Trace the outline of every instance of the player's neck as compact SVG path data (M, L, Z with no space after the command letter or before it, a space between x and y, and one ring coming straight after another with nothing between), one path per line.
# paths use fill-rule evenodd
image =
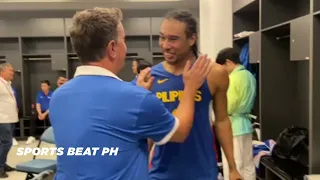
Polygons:
M111 72L116 75L118 72L118 70L112 65L113 64L108 62L108 61L106 62L100 61L98 62L91 62L87 64L87 65L100 67L105 69Z
M46 96L48 93L48 91L43 91L43 92Z
M176 64L170 64L166 62L163 63L163 65L166 71L167 71L172 74L176 75L180 75L182 74L187 61L190 60L193 62L196 60L196 56L192 53L191 52L188 56Z

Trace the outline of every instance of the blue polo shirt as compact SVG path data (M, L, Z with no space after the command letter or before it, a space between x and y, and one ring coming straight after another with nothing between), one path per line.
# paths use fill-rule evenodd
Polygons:
M90 66L82 66L78 67L74 78L56 90L50 102L50 119L54 132L57 148L64 147L64 155L57 155L57 172L54 180L84 179L141 180L149 180L148 167L148 153L147 138L151 138L155 142L160 145L166 143L171 137L177 128L179 123L168 111L160 100L149 91L120 80L109 71L102 68ZM68 150L81 147L77 156L67 156ZM110 153L103 154L103 148L106 152L109 147ZM89 153L84 156L84 152Z
M47 96L43 91L39 91L41 92L38 92L36 99L36 103L41 105L41 111L43 112L48 110L49 109L49 105L52 95L53 92L51 91L50 90Z

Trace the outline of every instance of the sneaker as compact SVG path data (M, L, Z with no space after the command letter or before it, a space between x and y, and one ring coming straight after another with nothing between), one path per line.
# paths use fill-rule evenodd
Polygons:
M29 136L26 142L27 145L32 143L36 141L36 140L33 136Z
M3 172L0 172L0 179L7 178L9 177L7 173L5 171L1 171Z
M7 172L15 171L15 168L12 167L7 164L5 164L4 171Z
M17 146L18 144L18 143L14 137L12 141L13 146Z

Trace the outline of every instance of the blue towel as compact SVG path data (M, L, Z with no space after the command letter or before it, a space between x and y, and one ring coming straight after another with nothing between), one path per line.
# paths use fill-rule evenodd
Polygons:
M249 43L246 43L242 48L241 52L240 53L240 61L243 66L254 75L255 78L256 76L256 72L254 72L249 60L250 56L249 58Z

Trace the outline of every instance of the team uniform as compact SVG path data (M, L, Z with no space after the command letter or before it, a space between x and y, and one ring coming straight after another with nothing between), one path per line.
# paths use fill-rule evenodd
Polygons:
M169 180L213 180L217 179L217 170L218 172L216 157L215 153L212 149L214 145L214 136L212 132L210 120L210 104L212 97L207 82L205 82L196 93L195 100L196 102L195 107L194 124L187 138L184 143L176 143L170 142L160 146L156 145L155 147L154 154L152 161L152 166L150 170L150 180L163 180L161 179ZM151 91L162 101L167 109L174 114L175 110L178 106L183 94L184 84L182 75L178 76L170 73L166 71L161 63L152 67L151 73L155 78L155 80Z
M41 105L41 112L43 113L49 109L49 105L53 92L54 91L49 91L47 95L42 91L38 92L36 99L36 103Z

